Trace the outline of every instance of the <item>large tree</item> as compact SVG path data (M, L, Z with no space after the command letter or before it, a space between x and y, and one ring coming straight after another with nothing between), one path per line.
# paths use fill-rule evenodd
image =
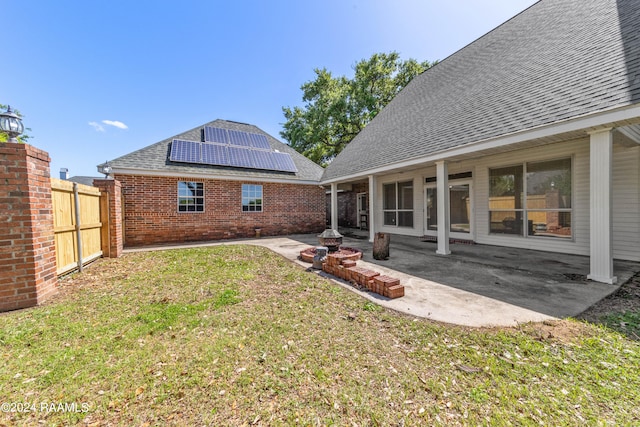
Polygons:
M327 165L378 113L403 88L416 76L433 65L427 61L419 62L413 59L402 61L396 51L389 53L377 53L356 63L354 67L354 77L350 79L344 76L335 77L325 68L314 70L317 78L302 85L304 107L282 107L286 120L281 136L296 150L320 165Z
M26 143L29 138L31 138L31 136L26 133L24 133L18 137L18 142L25 143ZM1 142L5 142L9 139L8 138L7 134L0 132L0 144ZM0 104L0 112L8 111L7 110L8 106L3 104ZM23 117L21 113L17 110L13 110L13 112L19 116L21 118ZM25 132L32 130L29 128L25 128Z

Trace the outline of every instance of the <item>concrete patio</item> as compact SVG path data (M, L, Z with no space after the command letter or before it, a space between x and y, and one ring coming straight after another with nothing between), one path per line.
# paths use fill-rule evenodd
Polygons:
M471 326L511 326L527 322L535 322L578 315L596 302L617 290L619 286L640 270L640 263L616 261L614 265L619 285L611 285L585 280L590 267L588 257L482 245L451 244L451 256L436 255L436 243L422 241L416 237L391 235L390 259L382 262L372 258L372 246L364 232L357 230L341 230L345 236L343 245L363 250L363 259L357 264L400 279L405 288L405 297L390 300L374 293L360 291L343 281L330 277L338 283L370 300L397 311L442 322ZM291 236L204 243L124 250L132 251L226 244L252 244L264 246L305 267L311 266L298 259L299 251L310 246L318 246L317 235L295 235Z

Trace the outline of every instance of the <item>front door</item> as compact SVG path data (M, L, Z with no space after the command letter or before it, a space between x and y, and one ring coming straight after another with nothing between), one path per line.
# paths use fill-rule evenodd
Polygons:
M367 193L357 193L357 226L362 229L368 229L368 195Z
M472 217L471 181L449 181L450 219L450 237L469 240L473 240ZM425 187L425 223L424 225L425 235L437 235L437 189L435 183Z

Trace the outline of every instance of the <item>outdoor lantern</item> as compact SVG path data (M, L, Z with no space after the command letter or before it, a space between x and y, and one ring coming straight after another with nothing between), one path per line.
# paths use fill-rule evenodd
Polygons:
M108 178L112 171L112 169L109 162L107 161L103 164L102 168L102 172L105 176L105 178Z
M8 136L8 142L18 143L16 137L23 133L24 129L24 126L19 116L12 111L9 105L6 112L0 114L0 132L5 132Z

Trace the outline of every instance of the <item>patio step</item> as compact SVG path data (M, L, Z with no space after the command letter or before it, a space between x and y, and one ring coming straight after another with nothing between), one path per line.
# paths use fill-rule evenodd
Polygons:
M456 244L475 245L476 243L475 241L470 239L450 238L449 241L450 244ZM429 236L425 235L418 238L423 242L437 242L437 236Z

